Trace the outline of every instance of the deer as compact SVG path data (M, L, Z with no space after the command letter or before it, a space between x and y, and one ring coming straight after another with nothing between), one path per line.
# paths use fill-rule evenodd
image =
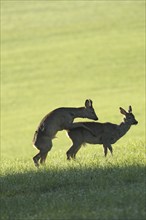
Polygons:
M93 107L93 103L91 99L87 99L85 102L85 106L76 108L72 107L61 107L54 110L47 114L41 121L37 129L34 134L33 141L33 146L37 148L40 152L33 157L33 161L36 167L39 167L40 164L45 164L46 158L48 153L51 149L53 145L52 141L55 137L58 131L66 130L80 126L80 127L84 127L91 132L93 136L94 136L93 132L85 125L81 123L75 124L73 122L75 118L86 118L94 120L98 120L98 118Z
M90 129L91 130L92 130L95 135L92 135L92 133L84 127L77 126L77 124L79 125L77 122L75 123L77 127L73 127L67 131L68 135L72 142L72 146L70 148L66 153L67 157L67 160L74 159L76 158L76 155L82 145L85 145L86 143L91 144L96 144L103 145L104 153L105 158L107 155L108 149L110 152L112 156L113 154L112 144L116 143L117 141L127 133L131 126L131 125L135 125L139 123L138 122L135 118L135 117L132 113L132 108L133 107L129 106L129 110L127 111L120 107L120 113L124 115L124 121L119 124L115 124L108 122L104 123L96 122L82 122L82 125L84 125Z

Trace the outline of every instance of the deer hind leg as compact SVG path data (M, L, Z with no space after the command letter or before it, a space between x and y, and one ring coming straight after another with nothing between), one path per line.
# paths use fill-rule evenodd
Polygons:
M47 146L46 146L42 149L40 151L40 164L45 164L46 158L49 151L51 150L52 146L52 141L49 141L49 145L47 142Z
M40 164L44 165L45 163L48 152L44 153L45 152L41 152L41 155Z
M38 163L41 157L40 151L38 154L33 157L33 160L36 167L39 167L39 163Z

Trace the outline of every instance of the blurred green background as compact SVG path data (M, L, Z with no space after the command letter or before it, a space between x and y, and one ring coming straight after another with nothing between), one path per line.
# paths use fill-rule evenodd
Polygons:
M109 121L115 123L120 123L122 118L119 112L119 106L128 109L128 105L132 105L134 114L139 123L136 127L132 127L126 138L121 139L121 144L128 140L144 142L145 114L145 12L144 1L28 1L1 1L1 107L1 121L2 125L1 138L1 151L2 159L30 158L37 152L32 147L32 138L38 124L45 114L58 107L79 107L84 105L85 99L89 98L93 100L94 107L101 122ZM62 149L64 153L70 147L70 141L65 135L64 131L56 135L60 138L54 140L54 145L53 152Z

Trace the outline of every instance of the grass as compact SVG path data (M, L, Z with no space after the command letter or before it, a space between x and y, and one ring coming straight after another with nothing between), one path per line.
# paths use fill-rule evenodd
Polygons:
M57 152L48 158L48 162L46 167L37 170L27 161L17 160L11 164L7 161L4 162L3 167L3 174L1 180L3 192L2 195L2 208L3 212L2 219L29 219L144 219L145 215L145 205L144 201L145 187L145 168L144 155L141 150L142 145L133 144L128 152L126 156L121 154L122 148L121 150L119 145L117 151L115 148L115 156L104 159L101 149L82 149L76 161L67 162L61 152ZM138 147L140 152L136 153L136 152Z
M18 219L36 220L45 219L66 219L133 220L146 218L145 169L145 51L145 1L139 1L47 1L1 1L1 129L1 220ZM64 131L57 134L57 138L53 140L54 145L48 156L46 166L37 170L33 165L32 158L38 151L33 148L31 143L33 134L38 124L44 115L53 109L62 106L83 106L86 98L91 98L100 122L110 121L114 123L120 123L122 119L118 109L120 106L126 109L132 104L134 115L140 124L133 126L127 134L113 146L114 156L108 155L106 160L103 155L103 150L101 146L92 146L82 147L77 156L76 161L67 162L65 153L71 144Z

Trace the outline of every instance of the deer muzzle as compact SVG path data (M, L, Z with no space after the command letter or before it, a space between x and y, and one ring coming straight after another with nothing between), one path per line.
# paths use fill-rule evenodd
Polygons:
M138 123L138 121L134 121L134 123L132 124L137 125Z

